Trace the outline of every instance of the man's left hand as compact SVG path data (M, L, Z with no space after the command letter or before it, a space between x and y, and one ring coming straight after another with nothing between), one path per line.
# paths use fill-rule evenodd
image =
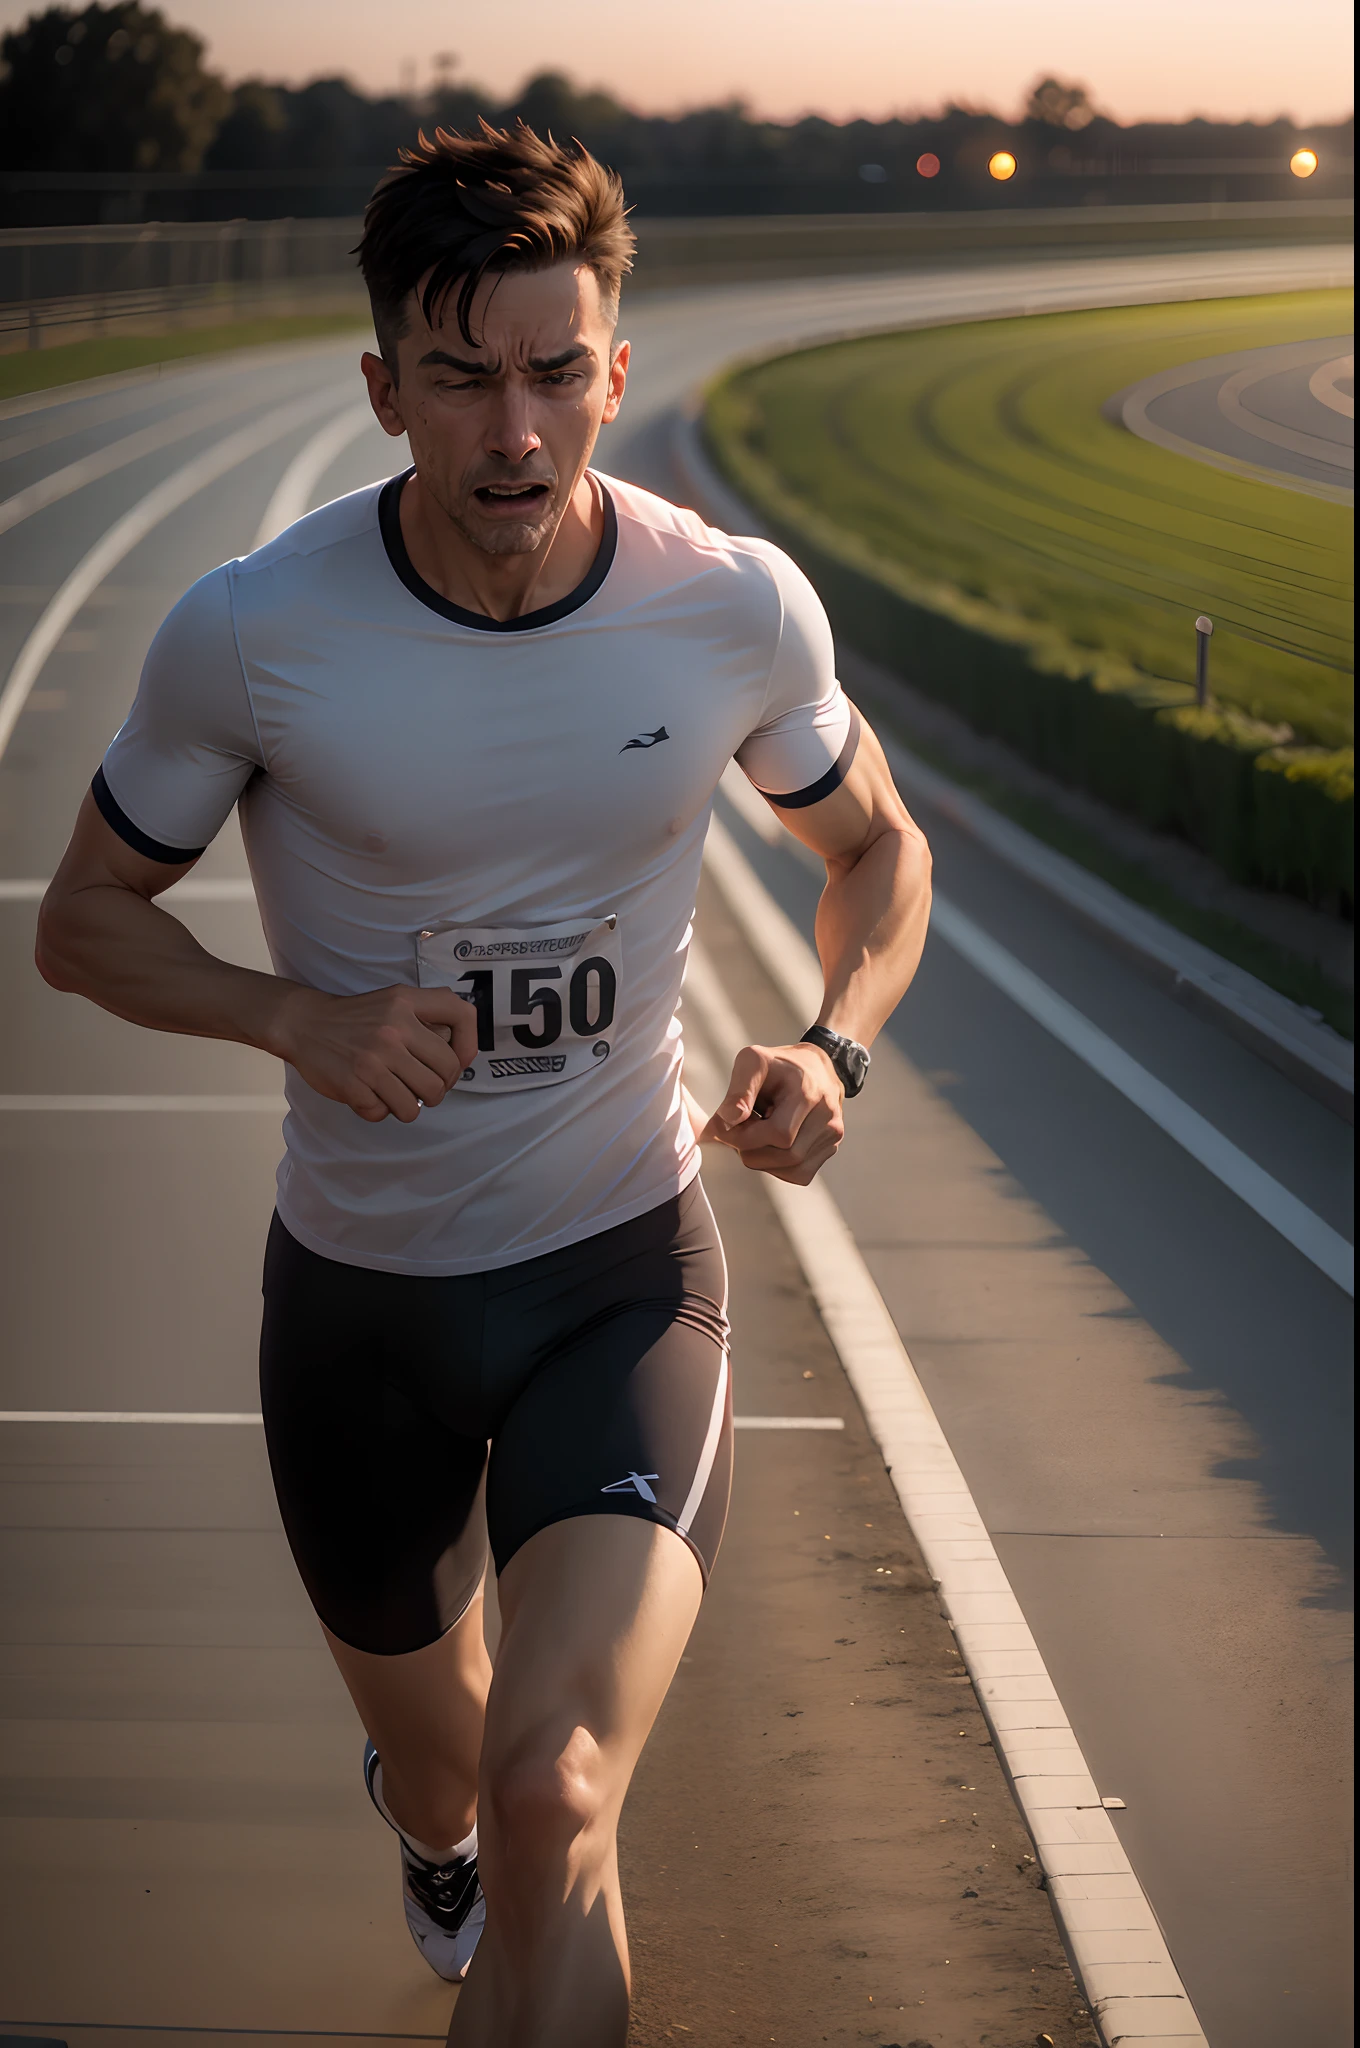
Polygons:
M744 1166L797 1185L808 1185L837 1150L844 1135L842 1084L828 1056L817 1046L803 1043L781 1047L747 1046L735 1057L728 1093L700 1135L701 1142L723 1144L740 1153Z

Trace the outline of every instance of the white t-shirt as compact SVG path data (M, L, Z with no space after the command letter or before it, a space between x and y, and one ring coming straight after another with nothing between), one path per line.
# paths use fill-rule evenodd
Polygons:
M791 807L829 795L849 769L859 725L835 678L831 634L820 602L799 569L769 543L728 537L638 487L598 477L606 532L591 574L560 603L503 623L450 604L415 574L400 535L400 477L322 507L258 551L207 574L170 613L149 651L135 704L96 777L95 795L113 828L151 858L181 861L204 849L236 805L275 971L318 990L350 995L402 982L449 985L477 1001L482 1038L472 1073L413 1123L370 1123L313 1091L291 1067L277 1206L290 1233L322 1256L418 1276L505 1267L607 1229L673 1197L697 1172L697 1155L681 1105L679 1000L704 840L716 784L733 755L757 787Z

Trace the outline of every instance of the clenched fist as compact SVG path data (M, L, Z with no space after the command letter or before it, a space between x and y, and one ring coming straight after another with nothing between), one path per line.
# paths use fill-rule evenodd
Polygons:
M727 1095L700 1134L700 1142L725 1144L738 1152L745 1166L797 1185L808 1185L836 1151L844 1135L842 1084L827 1054L814 1045L803 1043L775 1048L751 1045L737 1054Z
M422 1106L438 1104L477 1055L477 1016L472 1004L449 989L397 985L358 996L342 997L304 988L291 989L284 1003L276 1049L316 1092L351 1108L359 1117L374 1123L391 1116L409 1124L417 1119Z

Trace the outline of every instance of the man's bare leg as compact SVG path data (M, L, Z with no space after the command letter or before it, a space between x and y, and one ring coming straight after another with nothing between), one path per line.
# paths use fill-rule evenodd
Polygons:
M434 1644L406 1655L372 1655L341 1643L326 1630L327 1641L361 1719L381 1758L383 1799L389 1811L407 1835L435 1850L463 1843L476 1819L477 1777L491 1667L483 1636L483 1601L480 1591L459 1622Z
M511 1560L499 1582L503 1628L487 1712L479 1812L479 1867L487 1904L486 1928L455 2011L448 2042L457 2048L623 2048L628 2027L629 1971L615 1832L632 1773L692 1629L702 1595L701 1571L688 1547L669 1530L634 1517L594 1516L559 1522L540 1532Z

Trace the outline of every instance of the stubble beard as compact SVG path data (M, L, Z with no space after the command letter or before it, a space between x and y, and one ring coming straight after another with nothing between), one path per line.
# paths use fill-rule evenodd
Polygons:
M550 543L560 523L563 509L558 505L556 481L546 497L536 502L533 512L520 519L480 517L475 498L470 497L445 507L447 515L468 544L489 556L529 555L540 551Z

